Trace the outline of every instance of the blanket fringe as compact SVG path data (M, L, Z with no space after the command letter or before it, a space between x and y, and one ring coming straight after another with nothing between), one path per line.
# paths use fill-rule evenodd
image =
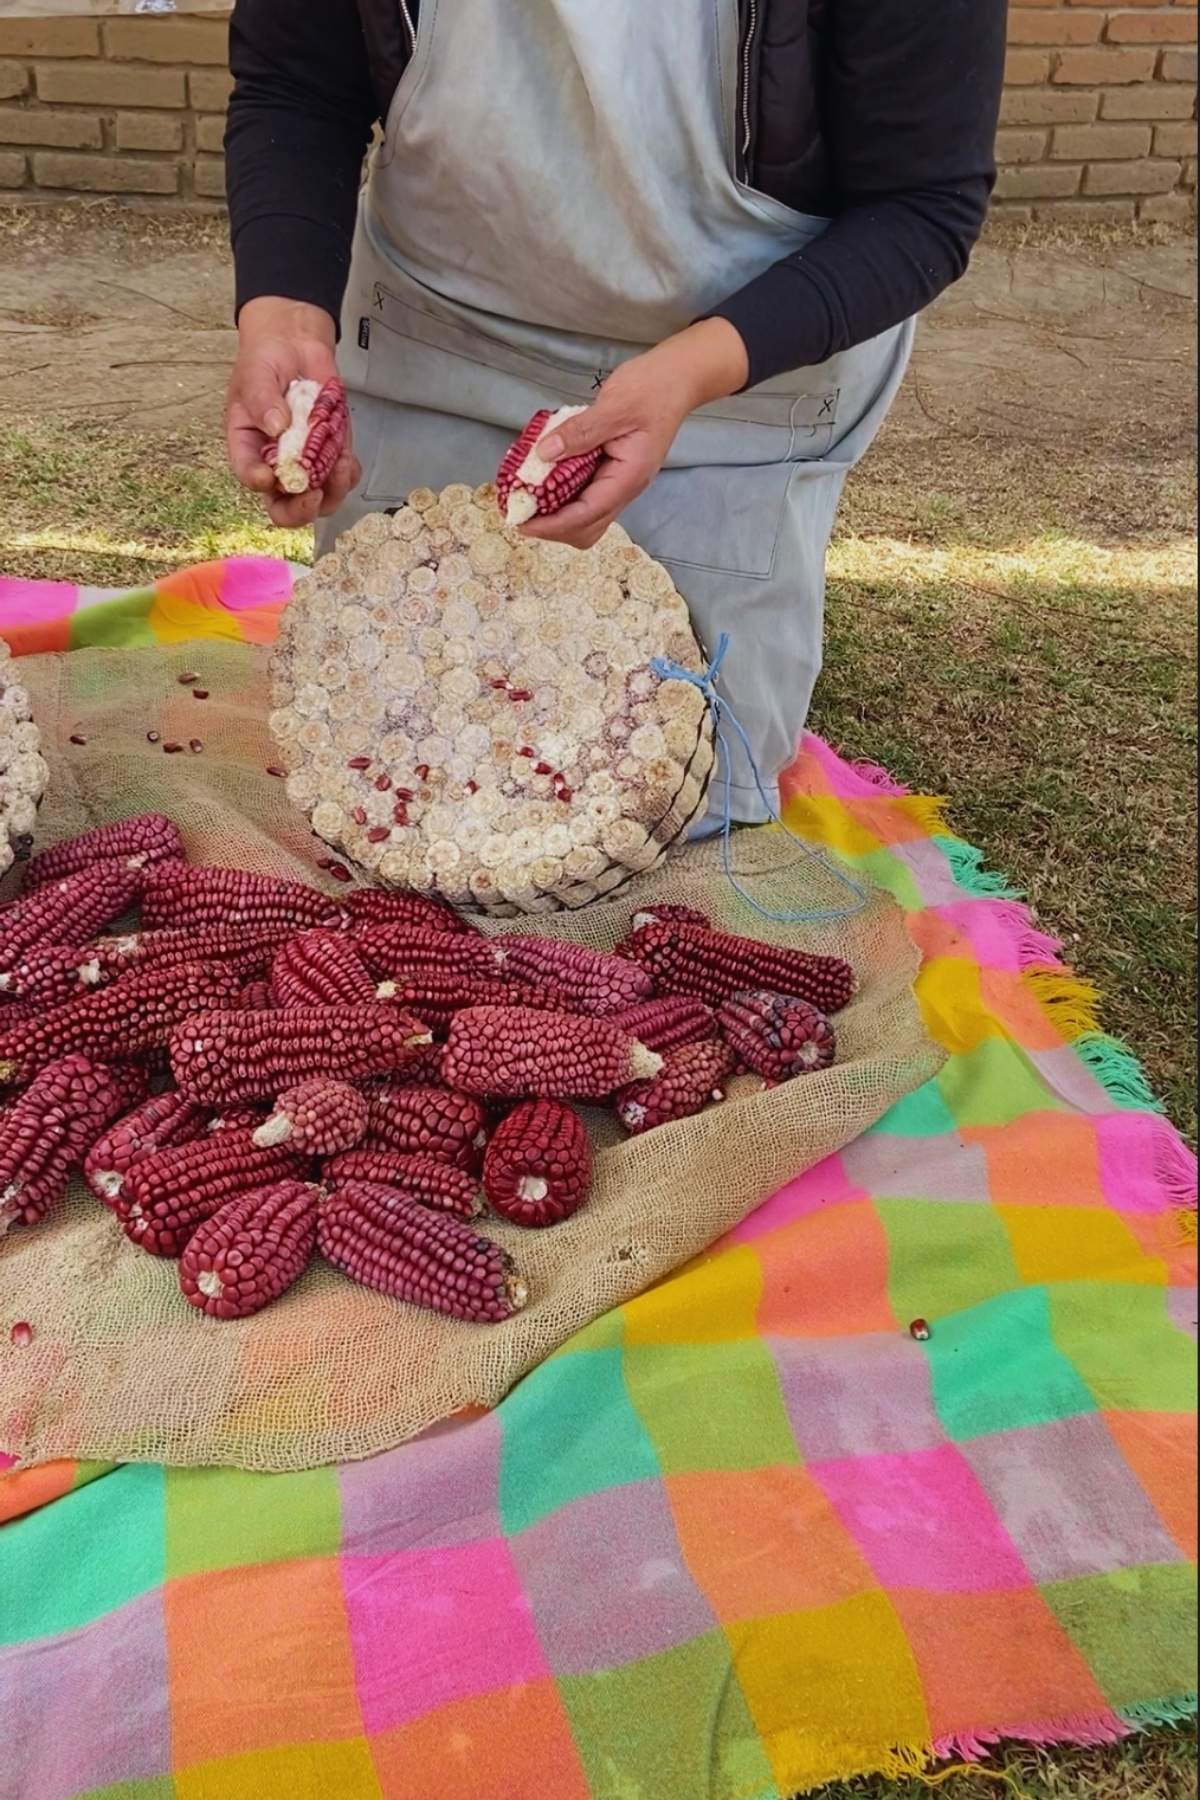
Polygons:
M1197 1713L1198 1695L1195 1692L1158 1701L1140 1703L1120 1709L1121 1717L1137 1730L1189 1723Z
M1075 1042L1086 1034L1099 1035L1101 1031L1100 994L1096 986L1061 967L1031 967L1024 970L1021 978L1024 985L1037 1000L1043 1011L1062 1037L1069 1042Z
M1089 1071L1106 1091L1115 1106L1123 1109L1147 1111L1161 1114L1165 1112L1163 1104L1154 1094L1138 1059L1122 1042L1099 1030L1089 1030L1076 1037L1073 1046Z
M945 856L956 884L965 892L977 898L1015 900L1021 900L1020 890L1013 888L1002 875L984 868L984 853L977 847L957 837L933 833L933 838ZM943 807L945 802L935 800L935 806Z
M898 781L883 767L875 763L855 761L847 765L856 777L883 795L898 797L910 795L912 790L904 784Z
M1030 908L1021 901L998 899L989 903L993 915L1002 922L1016 942L1019 963L1022 969L1055 969L1061 972L1071 972L1061 958L1062 941L1039 927Z

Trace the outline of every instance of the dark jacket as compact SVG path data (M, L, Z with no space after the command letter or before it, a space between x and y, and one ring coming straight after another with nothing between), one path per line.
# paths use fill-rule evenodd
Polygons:
M750 352L752 382L824 359L917 313L963 272L983 223L995 174L993 147L1003 76L1006 0L740 0L741 30L738 152L743 180L797 210L829 217L834 223L801 254L787 257L715 310L738 327ZM239 305L258 295L279 294L316 303L337 316L345 284L362 159L374 122L385 117L409 55L420 0L237 0L231 23L231 66L235 79L226 137L229 198Z

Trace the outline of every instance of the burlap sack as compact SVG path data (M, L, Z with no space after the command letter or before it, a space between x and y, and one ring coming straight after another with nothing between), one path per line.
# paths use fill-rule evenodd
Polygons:
M486 1221L526 1273L532 1297L526 1312L500 1326L471 1326L408 1307L356 1286L319 1263L281 1300L246 1322L210 1322L184 1303L174 1267L131 1246L109 1214L80 1189L38 1229L13 1231L0 1246L0 1320L28 1320L34 1341L0 1359L0 1447L30 1464L62 1456L290 1470L379 1453L472 1404L489 1406L576 1330L696 1256L788 1180L865 1131L893 1102L937 1071L941 1056L924 1032L910 986L919 961L896 905L878 893L861 913L832 928L766 925L731 892L712 846L686 853L639 884L633 902L678 901L702 907L736 930L847 955L860 976L861 994L839 1018L840 1060L834 1068L627 1142L598 1114L596 1180L591 1202L570 1222L538 1234ZM168 650L90 651L30 660L27 674L55 772L38 833L42 845L106 819L154 806L179 821L192 857L313 879L319 848L268 772L262 653L237 646L195 643ZM847 897L834 878L777 831L738 834L737 871L761 903L775 910L839 906ZM540 921L534 929L607 948L627 929L632 901ZM170 757L145 740L149 728L184 741L202 735L203 751ZM198 703L174 679L186 667L198 671L212 698Z

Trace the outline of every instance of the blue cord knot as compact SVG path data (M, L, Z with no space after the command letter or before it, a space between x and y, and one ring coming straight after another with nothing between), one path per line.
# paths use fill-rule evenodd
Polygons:
M812 849L783 824L777 808L766 793L758 764L745 731L730 705L717 692L717 682L730 645L729 634L722 632L707 668L697 673L666 657L652 659L650 669L662 680L680 680L694 687L702 694L713 719L719 774L725 788L721 834L723 872L736 893L761 917L779 923L833 922L854 916L868 905L868 891L829 861L824 852ZM830 910L775 912L763 907L746 890L733 873L731 849L732 823L731 761L726 732L731 729L746 755L756 788L770 818L804 853L805 857L820 864L856 897L853 905Z

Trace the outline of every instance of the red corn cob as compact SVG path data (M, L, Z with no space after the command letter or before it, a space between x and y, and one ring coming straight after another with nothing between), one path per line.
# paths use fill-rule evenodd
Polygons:
M830 1066L836 1057L836 1037L826 1017L803 999L762 991L737 993L718 1010L717 1020L723 1037L745 1066L766 1079L778 1082Z
M427 896L401 891L372 888L357 889L346 896L344 906L355 930L362 926L392 924L408 927L420 927L459 935L474 934L476 928L444 903Z
M413 1050L431 1041L427 1028L398 1008L373 1005L360 1007L317 1007L260 1013L225 1011L198 1012L170 1035L171 1064L177 1085L191 1098L216 1106L271 1096L307 1077L327 1074L351 1081L403 1067Z
M253 1314L285 1292L306 1269L315 1252L319 1188L308 1182L286 1179L228 1201L193 1233L180 1258L180 1287L188 1302L216 1319L242 1318Z
M412 1086L406 1087L387 1082L369 1093L370 1117L365 1147L385 1148L403 1154L424 1153L462 1169L478 1169L486 1142L487 1115L483 1106L473 1097L443 1088Z
M664 904L638 910L632 915L631 928L635 931L648 924L672 922L693 925L705 929L713 929L710 919L698 910L684 905Z
M92 948L55 944L39 944L33 946L15 966L0 974L0 992L26 1002L36 1003L39 1007L58 1004L111 979Z
M496 941L505 978L533 985L549 986L569 996L566 1009L597 1017L622 1011L653 995L652 977L635 963L570 942L532 937L509 937Z
M273 1005L269 978L256 977L245 984L238 994L238 1009L243 1010L269 1010Z
M99 862L112 859L123 861L130 869L139 870L166 859L183 859L185 852L179 832L170 819L159 813L147 813L127 820L100 826L54 846L33 857L26 867L22 891L26 893L69 875L92 868Z
M123 1192L124 1181L130 1169L144 1157L155 1151L195 1140L205 1133L209 1116L206 1110L175 1092L169 1092L151 1098L119 1119L91 1145L83 1165L84 1178L91 1192L106 1205L114 1206Z
M276 953L271 966L270 978L272 1003L279 1008L326 1006L358 1006L372 1004L376 999L376 984L352 942L345 936L327 931L314 930L301 933L289 939Z
M322 1178L329 1187L340 1187L346 1182L360 1180L396 1189L425 1206L469 1219L478 1216L483 1207L479 1184L475 1176L429 1154L403 1154L379 1148L358 1148L332 1157L323 1167Z
M349 1150L365 1136L369 1117L369 1104L364 1095L346 1083L327 1077L316 1077L302 1082L280 1094L269 1117L253 1132L253 1141L260 1146L287 1143L294 1149L310 1155L325 1156Z
M184 961L218 961L244 980L266 971L276 950L296 929L291 924L239 924L165 927L97 938L91 948L105 971L114 976L135 968L166 967Z
M855 979L850 965L840 958L762 944L754 940L670 921L641 927L619 947L619 952L649 971L661 993L691 995L717 1007L738 991L763 988L800 997L828 1015L846 1005L855 992Z
M10 972L34 945L83 943L134 905L143 888L143 875L119 862L99 862L86 869L44 884L17 899L0 914L0 972Z
M355 931L352 943L375 978L400 981L432 971L464 978L470 976L494 980L500 977L502 962L499 944L480 935L454 936L442 930L400 925L385 924L365 926Z
M99 991L93 991L43 1012L40 1017L9 1025L0 1014L0 1084L27 1081L40 1068L56 1058L76 1051L97 1059L125 1059L166 1044L173 1028L203 1006L232 1005L239 989L238 978L216 964L197 963L133 973Z
M0 1237L13 1223L35 1224L43 1218L55 1200L64 1192L73 1173L82 1163L90 1144L125 1106L127 1090L121 1078L110 1069L81 1055L69 1055L44 1067L26 1091L0 1116Z
M485 1192L494 1210L510 1222L529 1227L546 1227L572 1216L585 1203L591 1184L592 1162L590 1145L582 1121L571 1109L555 1101L533 1101L519 1106L498 1126L485 1155L483 1177Z
M393 1072L388 1078L390 1086L397 1089L408 1087L445 1088L441 1073L442 1043L435 1041L413 1052L412 1060L406 1064L403 1070Z
M358 1282L395 1298L471 1322L496 1322L508 1319L527 1302L527 1287L514 1273L511 1258L496 1244L477 1235L466 1223L452 1216L431 1211L392 1189L364 1182L347 1182L331 1193L321 1207L318 1222L318 1246L323 1256L334 1266Z
M307 1160L286 1146L262 1148L254 1145L247 1131L219 1133L150 1153L130 1167L115 1208L131 1241L157 1256L178 1256L196 1228L230 1200L286 1178L303 1176L307 1170Z
M620 1122L631 1135L637 1135L663 1124L695 1115L711 1103L724 1100L724 1082L734 1066L734 1055L724 1043L714 1040L685 1045L668 1053L661 1073L653 1080L635 1082L617 1094L614 1109Z
M170 862L151 869L145 878L141 917L145 929L234 925L285 926L294 931L324 926L336 928L344 922L339 904L301 883L241 870L212 867L197 868Z
M437 1036L444 1037L454 1014L469 1007L515 1005L538 1010L570 1010L570 1001L555 992L524 985L514 985L473 975L461 976L445 970L426 970L404 978L382 981L374 989L376 999L402 1005L427 1023Z
M662 1066L662 1058L606 1020L515 1008L470 1008L454 1016L443 1058L443 1079L466 1092L501 1098L569 1098L601 1101L633 1080L653 1078Z
M345 390L339 378L331 377L322 385L307 379L292 380L286 394L291 422L278 440L265 446L262 459L275 471L277 485L284 493L296 495L324 487L347 442L349 419Z
M550 465L535 455L537 444L553 429L583 408L571 407L552 413L547 409L537 412L503 457L496 476L497 498L502 515L510 525L520 525L538 515L547 515L558 511L577 495L591 480L601 460L600 449L565 457Z
M647 1000L613 1016L610 1021L651 1049L661 1053L686 1043L703 1041L717 1036L716 1018L712 1009L700 1001L683 996Z

